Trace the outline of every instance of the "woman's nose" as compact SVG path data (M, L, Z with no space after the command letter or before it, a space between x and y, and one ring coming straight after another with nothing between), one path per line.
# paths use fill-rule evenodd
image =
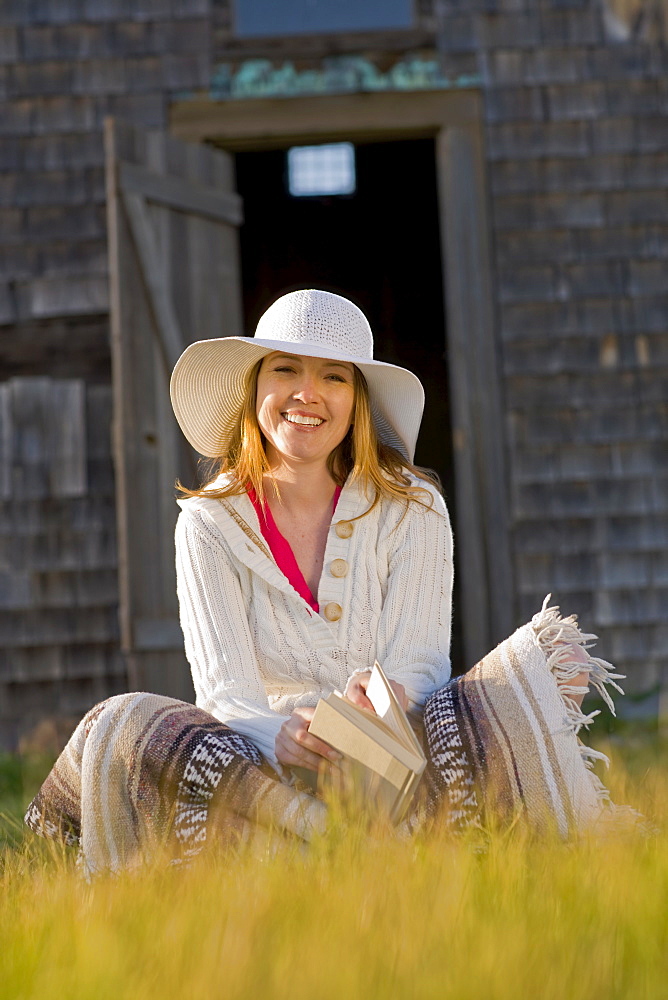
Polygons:
M304 403L317 401L319 398L319 394L316 380L312 378L304 378L293 393L294 398L298 399Z

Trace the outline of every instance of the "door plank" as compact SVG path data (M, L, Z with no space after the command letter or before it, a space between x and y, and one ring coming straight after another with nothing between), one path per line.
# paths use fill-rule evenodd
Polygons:
M185 187L180 178L157 174L152 171L127 162L121 162L118 167L121 187L124 191L140 195L147 199L181 211L204 216L236 226L243 222L242 204L239 195L224 195L212 188L192 181Z
M193 692L178 619L173 541L177 510L174 485L177 477L193 484L197 457L185 442L172 413L169 398L169 377L172 366L185 347L195 339L243 333L236 225L230 221L241 218L230 156L215 150L191 148L161 132L148 132L109 119L105 126L114 410L114 457L116 474L121 638L131 686L192 700ZM221 267L229 277L225 283L218 281Z
M145 281L156 323L156 327L163 349L166 367L171 371L183 350L186 344L172 305L171 292L163 270L159 266L158 250L143 197L136 193L129 193L123 190L123 200L140 260Z

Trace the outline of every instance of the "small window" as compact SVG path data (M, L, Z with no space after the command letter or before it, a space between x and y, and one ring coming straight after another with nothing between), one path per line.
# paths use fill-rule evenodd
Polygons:
M341 195L352 195L356 190L355 157L354 146L350 143L336 143L323 145L294 147L288 150L288 187L291 195L297 197L306 197Z
M376 0L235 0L235 31L238 37L253 37L290 35L329 32L346 32L385 29L408 28L413 26L412 0L385 0L381 3Z

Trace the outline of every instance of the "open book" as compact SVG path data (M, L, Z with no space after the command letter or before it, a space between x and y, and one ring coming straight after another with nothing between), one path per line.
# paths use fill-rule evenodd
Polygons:
M360 803L373 804L375 809L389 816L391 822L398 822L408 809L426 764L426 759L407 717L379 664L375 662L366 693L375 710L376 715L355 705L336 691L318 702L309 731L344 755L341 764L344 780L344 792L354 791Z

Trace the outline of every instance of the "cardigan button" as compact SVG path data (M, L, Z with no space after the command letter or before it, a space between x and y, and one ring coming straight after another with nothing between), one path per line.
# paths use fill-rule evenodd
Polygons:
M324 609L324 615L327 620L331 622L336 622L342 617L342 608L337 602L329 602Z
M353 524L348 521L342 520L336 523L335 529L337 536L343 539L347 539L352 536L354 528Z
M329 569L332 576L339 578L345 577L348 572L348 563L343 558L336 558L330 564Z

